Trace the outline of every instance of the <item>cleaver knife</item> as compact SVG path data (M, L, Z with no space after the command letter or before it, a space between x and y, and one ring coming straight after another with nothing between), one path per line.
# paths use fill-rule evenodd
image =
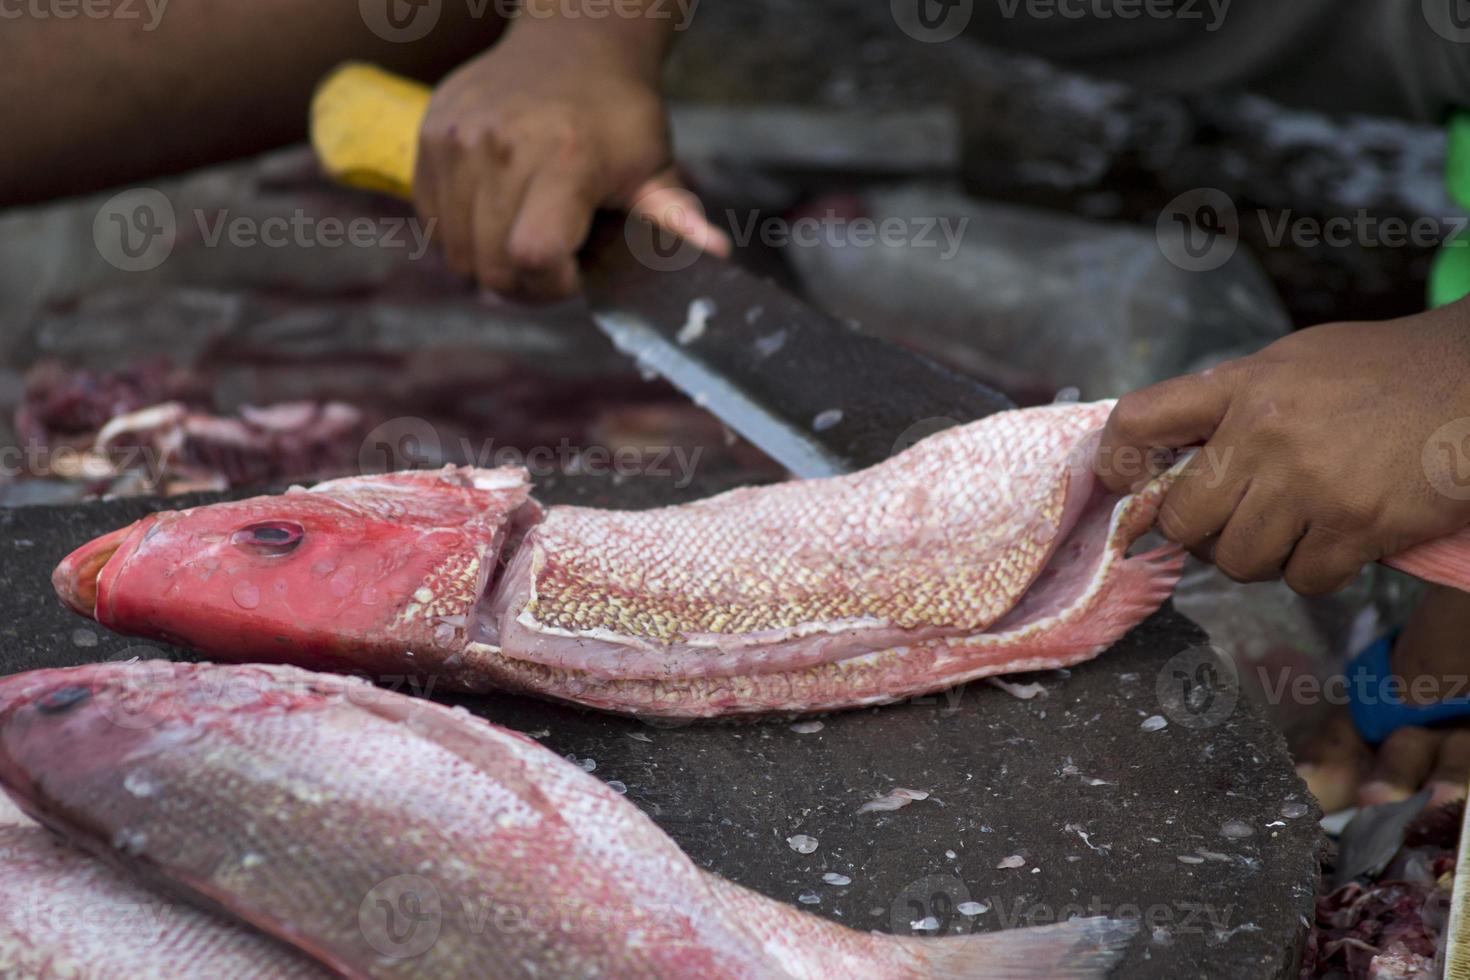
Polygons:
M641 220L601 212L580 258L590 316L617 348L669 382L798 477L831 476L871 465L944 427L1015 407L1006 396L913 352L876 338L810 307L782 289ZM431 96L429 88L363 64L347 63L322 80L312 102L311 141L327 174L342 182L410 199L419 130Z

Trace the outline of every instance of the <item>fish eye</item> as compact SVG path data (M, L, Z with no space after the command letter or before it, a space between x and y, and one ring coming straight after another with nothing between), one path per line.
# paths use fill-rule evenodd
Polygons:
M40 698L37 703L38 710L43 714L62 714L86 701L93 695L90 688L78 685L74 685L52 691Z
M287 521L268 521L249 525L238 530L232 535L232 543L242 551L267 557L285 555L295 550L304 538L304 529L301 525Z

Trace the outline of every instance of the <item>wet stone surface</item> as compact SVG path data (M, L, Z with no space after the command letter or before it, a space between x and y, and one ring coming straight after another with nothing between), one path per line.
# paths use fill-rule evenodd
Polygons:
M1179 676L1170 657L1201 645L1204 636L1187 620L1166 608L1097 660L1076 669L1020 678L1041 683L1046 693L1024 701L983 682L907 703L824 717L820 728L790 720L665 727L508 696L449 698L481 716L522 731L627 791L701 866L791 904L865 930L937 934L1041 924L1078 913L1135 916L1143 921L1117 977L1292 976L1313 899L1319 843L1316 809L1293 772L1283 743L1255 708L1206 676L1210 697L1184 705L1167 694ZM49 570L70 548L158 507L158 502L136 501L0 511L0 673L129 657L187 657L180 651L112 634L66 611L50 593ZM544 500L635 506L670 499L661 485L551 482L538 491ZM898 809L860 809L896 790L914 790ZM1187 658L1185 676L1199 678L1198 663Z

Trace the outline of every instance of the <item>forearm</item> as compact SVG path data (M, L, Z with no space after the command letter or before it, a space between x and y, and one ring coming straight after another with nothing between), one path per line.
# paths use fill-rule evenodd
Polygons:
M269 149L305 137L309 99L316 82L339 61L354 58L374 61L397 71L431 81L491 45L503 26L489 3L482 18L473 18L470 4L446 3L429 35L411 43L396 43L379 36L364 22L358 4L296 0L173 0L151 15L149 3L137 3L138 18L38 18L28 15L0 21L0 55L7 97L0 105L0 130L7 148L0 156L0 206L95 190Z
M544 44L556 50L560 56L628 72L656 88L664 59L676 33L684 28L692 17L693 0L526 0L507 33L509 41Z

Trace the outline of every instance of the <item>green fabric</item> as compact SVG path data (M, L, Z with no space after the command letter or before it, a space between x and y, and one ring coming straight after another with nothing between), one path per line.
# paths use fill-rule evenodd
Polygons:
M1429 303L1431 308L1447 305L1470 295L1470 229L1463 230L1443 244L1433 263L1429 280ZM1460 111L1452 116L1449 125L1446 170L1446 186L1453 199L1463 208L1470 211L1470 112Z
M1449 124L1446 175L1446 182L1450 195L1463 207L1470 211L1470 111L1459 111L1452 116Z
M1470 235L1463 231L1443 245L1434 260L1429 279L1429 303L1431 308L1437 308L1457 301L1470 294Z

